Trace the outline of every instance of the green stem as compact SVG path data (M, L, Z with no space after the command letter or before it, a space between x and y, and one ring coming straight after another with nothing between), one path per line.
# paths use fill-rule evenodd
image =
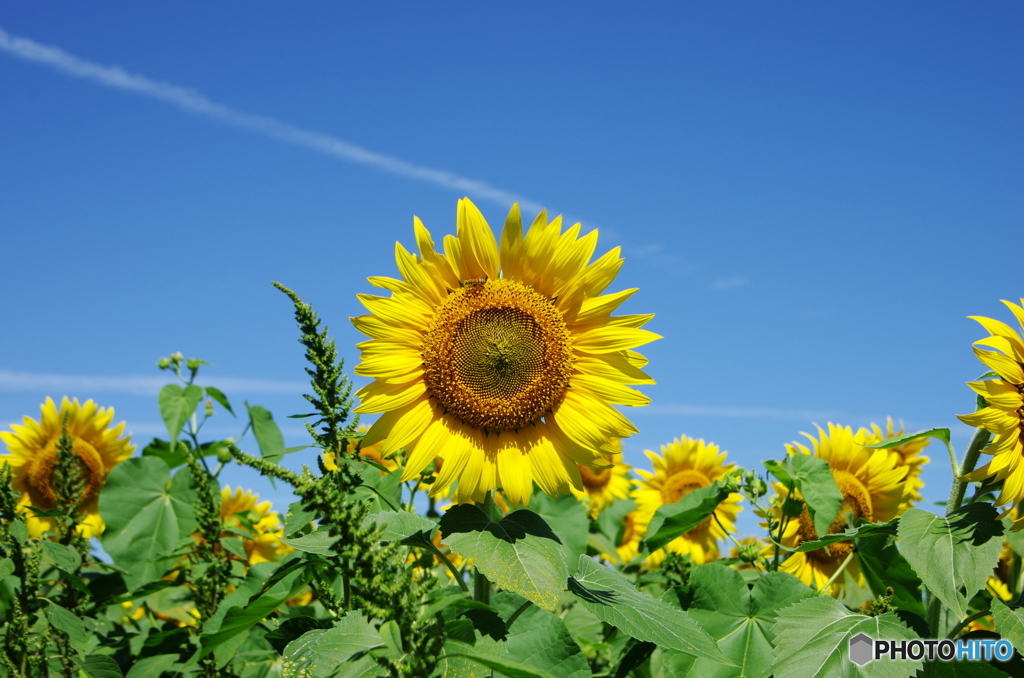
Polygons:
M485 604L490 604L491 585L489 581L483 573L477 567L474 574L474 599ZM482 509L489 520L493 520L494 505L493 490L489 490L486 494L482 507Z
M462 574L453 564L450 559L431 542L422 546L442 561L452 574L455 580L465 593L469 593L469 588L463 578Z
M931 591L925 588L928 595L928 604L926 612L926 620L930 638L938 638L939 626L942 604L938 597Z
M983 449L988 442L991 434L983 428L977 428L966 454L959 476L955 477L950 496L946 509L947 516L960 507L963 501L968 481L960 479L965 475L973 471Z
M516 609L506 622L505 625L506 631L510 629L512 625L516 620L532 603L531 601L527 600L520 607Z
M827 582L818 590L818 593L825 592L843 573L849 564L853 559L854 555L854 551L853 548Z
M985 610L974 613L967 617L953 628L946 637L948 639L954 639L959 632L968 626L972 622L980 618L987 616L991 614L991 610Z

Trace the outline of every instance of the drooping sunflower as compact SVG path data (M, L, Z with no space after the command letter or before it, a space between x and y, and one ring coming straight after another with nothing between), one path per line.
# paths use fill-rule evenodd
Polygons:
M992 336L974 342L974 354L998 377L967 384L976 392L985 398L987 406L970 415L958 415L959 419L968 425L985 429L995 436L982 452L994 456L990 462L963 477L968 481L981 482L988 478L1004 483L995 505L1017 505L1024 497L1024 397L1024 341L1013 328L997 320L972 315ZM1024 330L1024 298L1021 306L1003 300ZM995 350L981 350L979 345Z
M281 523L278 513L272 510L272 504L268 501L260 502L257 494L238 486L233 492L229 484L222 487L220 517L225 526L250 532L252 536L242 541L250 564L265 562L275 562L294 550L280 541L284 534L284 527Z
M904 496L900 509L901 513L912 506L916 502L924 501L919 489L925 485L921 477L923 465L929 462L931 458L921 455L922 450L934 440L926 437L917 439L889 449L897 455L897 465L907 467L907 473L904 486ZM905 434L902 424L899 429L895 429L892 418L888 417L885 432L875 423L871 423L871 431L864 434L864 445L871 445L879 443L888 438Z
M0 438L6 443L9 454L0 456L0 463L8 463L13 471L12 486L20 494L18 501L19 506L46 509L57 508L54 484L54 467L57 457L57 447L65 417L67 421L67 432L73 441L73 450L77 454L85 482L84 494L79 513L79 533L88 538L102 534L106 526L98 511L99 494L112 468L129 457L137 447L130 442L130 435L122 437L124 422L112 427L114 408L99 408L91 399L81 405L76 397L73 401L63 398L59 409L49 396L41 406L41 417L39 423L25 415L22 425L11 425L12 431L0 431ZM33 537L41 537L44 532L57 530L55 518L36 516L31 509L26 508L28 530Z
M818 428L818 438L803 432L811 444L811 449L797 442L785 445L790 455L805 454L816 456L827 462L843 498L841 509L827 533L834 534L847 530L847 513L855 524L860 517L870 522L885 522L899 514L904 494L904 481L909 467L899 465L898 455L888 450L870 450L862 445L869 444L867 431L862 429L855 434L849 426L844 427L829 423L826 431ZM813 588L821 589L836 572L853 548L852 542L840 542L823 549L801 553L791 553L779 568L794 575ZM790 520L780 542L791 548L819 537L806 506L798 518ZM855 556L845 571L860 582L861 577ZM837 596L843 589L843 578L839 577L830 587L830 592ZM785 487L775 484L782 500L786 495ZM769 557L775 548L769 545L764 554Z
M605 456L612 466L603 468L593 468L578 464L583 490L572 489L573 495L579 500L588 499L588 511L592 517L596 518L599 513L617 499L624 499L628 498L632 485L629 475L632 466L623 461L621 449L622 445L621 440L613 439L611 443L617 452Z
M352 319L355 327L372 339L359 344L362 354L355 373L375 380L359 391L361 413L382 413L363 439L364 446L380 442L383 456L405 447L406 463L403 480L413 479L438 455L445 460L431 491L435 496L458 480L455 502L482 501L486 492L500 486L513 506L528 504L534 482L552 497L583 485L576 463L594 467L608 466L605 455L614 452L607 439L628 437L638 430L611 405L646 405L650 399L629 386L654 383L640 369L647 361L632 349L660 337L641 328L653 315L610 316L636 289L602 295L622 264L618 247L589 264L597 242L596 230L581 237L579 223L563 231L561 216L549 222L542 211L524 237L518 205L512 205L499 245L485 219L468 198L458 202L456 235L444 237L444 254L435 251L431 235L417 218L413 221L419 256L396 244L396 260L402 279L370 278L371 283L392 293L390 297L358 295L371 314Z
M653 463L653 472L637 469L643 480L637 480L631 496L637 504L637 515L634 519L634 529L641 528L645 531L657 509L662 505L674 503L695 489L707 487L727 474L736 465L724 463L728 454L714 444L684 436L667 445L661 445L661 456L649 450L644 452ZM735 518L742 509L739 504L743 496L733 493L716 508L712 517L667 545L666 550L681 554L689 554L694 564L702 564L718 558L719 553L718 542L735 529ZM651 554L644 563L650 567L657 567L665 558L665 548Z
M359 456L369 460L385 468L389 471L393 471L398 468L400 464L396 458L386 458L381 452L381 446L383 441L379 441L371 445L361 445L359 449ZM338 468L334 451L326 451L323 456L324 466L330 471L336 471ZM360 426L358 430L361 433L366 433L369 429L365 426ZM350 441L350 450L355 441Z

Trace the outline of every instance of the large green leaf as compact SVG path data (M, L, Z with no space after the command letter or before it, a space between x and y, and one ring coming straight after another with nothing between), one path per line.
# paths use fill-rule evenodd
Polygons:
M473 646L463 643L451 641L445 644L446 656L450 664L455 664L449 660L460 658L474 663L491 670L497 671L508 678L555 678L554 675L543 669L518 661L479 651ZM462 678L477 675L475 672L460 671L455 674L448 671L443 675Z
M169 439L172 443L177 440L185 424L195 411L203 396L203 389L194 385L189 385L185 387L175 384L168 384L161 389L158 398L159 407L169 435Z
M1010 610L998 597L993 597L990 608L992 613L996 631L1005 639L1010 641L1015 647L1024 649L1024 613L1019 609Z
M304 634L287 645L283 654L284 658L285 676L311 676L317 678L323 678L333 675L340 666L375 648L385 645L376 629L367 621L361 612L351 612L336 622L333 628L325 630L314 630Z
M842 495L826 460L804 454L796 454L786 458L782 463L772 460L764 462L765 466L774 476L787 485L791 483L803 498L813 522L816 532L820 535L827 534L833 522L839 514L842 504Z
M92 655L76 661L80 669L90 678L123 678L123 673L117 661L108 655Z
M48 559L59 567L66 571L72 572L82 563L80 553L76 550L55 542L44 540L39 543Z
M85 625L81 618L65 608L50 601L46 610L46 616L51 625L63 632L67 635L70 646L79 653L85 654L88 637Z
M644 544L649 551L657 551L707 520L721 502L728 498L731 492L722 481L715 481L711 486L692 490L675 503L660 505L650 522Z
M772 649L775 639L772 629L780 610L800 600L817 596L816 592L788 573L770 572L759 578L750 590L739 571L715 563L698 566L691 574L690 583L693 599L688 612L718 643L720 650L736 666L728 666L702 658L696 661L692 675L704 678L761 678L773 662Z
M279 456L286 449L283 436L270 411L258 405L250 406L247 402L245 403L250 419L250 424L262 456Z
M562 543L566 556L567 567L574 566L580 555L586 554L589 526L589 517L581 502L571 495L562 495L556 501L538 490L531 499L531 508L546 521Z
M387 511L367 514L363 522L363 527L367 527L372 524L381 525L383 529L380 541L400 541L423 530L428 534L433 531L436 523L428 518L405 511Z
M208 654L237 636L245 632L272 612L285 602L290 596L286 595L280 597L265 595L244 606L233 606L228 609L217 630L200 634L200 639L202 647L201 656Z
M830 597L813 597L784 608L778 614L778 620L772 628L777 640L773 652L774 662L770 670L775 678L907 678L924 664L919 660L897 660L871 661L860 668L849 659L849 643L851 638L862 632L873 639L910 640L917 637L891 612L874 617L853 613L841 603Z
M177 662L179 656L171 654L162 654L138 660L129 670L125 678L159 678L165 671L169 671L172 666Z
M508 632L505 652L500 656L505 659L517 660L547 671L560 678L591 678L590 667L578 644L573 640L564 622L559 616L531 605L517 618ZM501 616L507 619L524 600L520 597L506 593L499 593L493 601Z
M564 588L567 574L564 552L556 536L539 515L527 510L515 511L497 522L493 521L477 506L463 503L447 511L440 521L440 528L445 542L455 554L474 559L474 564L488 579L504 589L518 594L547 610L553 611Z
M729 664L714 641L700 625L685 612L640 592L631 582L617 572L598 563L589 557L584 556L579 559L577 574L569 580L570 589L581 603L601 620L616 627L637 640L652 642L660 646L718 662Z
M972 597L985 586L988 577L997 563L1002 544L1003 527L996 517L996 511L990 504L972 503L956 511L947 518L918 509L909 509L901 518L898 534L904 556L927 587L959 618L965 617Z
M339 537L333 537L329 534L329 530L325 528L316 530L308 534L298 537L290 539L280 539L283 543L297 550L318 555L326 555L333 552L333 544L338 541Z
M898 550L894 537L884 533L877 533L855 539L858 566L875 597L885 595L891 586L893 593L892 604L899 609L909 611L921 617L925 617L925 610L922 602L921 581L902 553Z
M132 589L161 577L171 564L167 557L176 547L180 539L187 537L196 529L194 506L196 498L187 469L180 470L172 480L167 465L157 457L130 458L113 468L101 493L99 509L106 526L102 539L103 548L113 559L116 565L126 570L125 580Z

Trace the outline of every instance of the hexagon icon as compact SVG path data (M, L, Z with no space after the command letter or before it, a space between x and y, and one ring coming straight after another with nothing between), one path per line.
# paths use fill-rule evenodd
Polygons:
M872 660L873 656L873 640L864 633L860 633L849 639L849 656L852 661L860 667Z

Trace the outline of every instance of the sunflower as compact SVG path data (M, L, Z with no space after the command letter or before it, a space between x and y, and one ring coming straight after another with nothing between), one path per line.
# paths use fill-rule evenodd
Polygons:
M997 597L1006 602L1010 601L1013 597L1010 586L1015 555L1009 542L1004 541L997 564L993 572L989 577L986 584L986 589L993 597Z
M631 466L623 462L621 448L621 440L613 439L611 443L617 452L605 456L612 466L604 468L593 468L578 464L583 490L572 489L573 495L579 500L588 499L588 509L591 517L596 518L601 511L618 499L627 499L632 485L629 477Z
M77 454L85 483L84 494L79 511L79 533L86 538L102 534L106 525L99 514L98 503L100 492L112 468L129 457L137 447L130 442L130 435L122 437L124 422L112 427L113 408L99 408L91 399L80 405L77 398L71 401L64 397L59 410L49 396L41 407L41 417L39 423L26 415L22 425L11 425L12 431L0 431L0 438L6 443L9 454L0 456L0 463L10 464L13 473L12 486L19 493L18 504L23 507L50 509L57 508L53 476L58 444L66 416L67 433L72 439L73 450ZM30 535L39 538L46 532L57 532L55 518L36 516L29 508L27 522Z
M864 444L870 444L867 431L862 429L855 434L850 428L829 423L827 432L818 428L819 438L804 433L811 443L811 449L797 442L786 445L789 455L808 454L826 460L843 498L840 511L828 530L829 535L847 530L847 513L854 523L862 517L869 522L885 522L899 514L904 494L904 481L909 468L899 464L899 455L888 450L865 449ZM831 579L853 548L852 542L840 542L823 549L801 553L791 553L779 568L794 575L813 588L820 589ZM805 506L799 517L788 521L780 543L793 549L804 542L820 538ZM848 565L846 571L858 581L862 580L855 557ZM830 586L830 593L837 595L844 589L841 577ZM776 483L780 506L787 495L786 488ZM774 545L769 545L763 554L768 558L774 553Z
M662 505L674 503L695 489L707 487L733 469L735 465L724 463L728 453L720 452L717 445L684 436L661 448L662 456L650 451L644 451L653 463L653 473L643 470L636 470L642 477L631 494L638 507L633 529L646 529L657 509ZM668 544L666 550L681 554L689 554L694 564L702 564L718 558L718 541L734 530L735 519L740 510L741 494L733 493L716 508L712 517ZM665 549L660 549L649 556L645 562L648 567L657 567L665 558Z
M646 533L652 515L635 509L623 518L623 532L616 549L619 560L624 564L629 563L638 556L640 549L640 543Z
M438 455L446 461L430 491L436 496L458 479L455 502L482 501L487 492L500 486L513 506L528 504L534 482L550 495L583 489L577 463L593 467L609 466L605 456L614 452L607 439L631 436L638 430L611 405L646 405L650 399L628 385L654 383L640 369L647 361L632 349L660 337L641 328L653 315L610 316L636 289L601 295L623 263L617 248L589 264L597 242L596 230L580 238L579 223L563 232L561 216L550 222L542 211L524 237L518 204L510 210L499 245L485 219L468 198L458 201L456 236L444 237L444 254L435 251L431 235L417 218L413 221L419 256L396 244L396 260L402 279L370 278L372 285L391 291L391 297L358 295L371 314L352 319L355 327L371 338L360 344L361 360L354 373L375 379L358 392L361 403L356 412L382 414L363 439L366 446L380 442L384 457L405 447L406 459L403 481L414 479Z
M1015 507L1024 497L1024 466L1021 462L1024 454L1024 406L1024 341L1013 328L997 320L973 316L991 336L973 343L975 355L998 377L967 384L976 392L985 398L986 406L973 414L957 416L968 425L985 429L996 436L982 452L993 455L991 462L962 477L967 481L980 482L990 478L1004 483L995 505L1009 504ZM1024 329L1024 298L1021 306L1003 300ZM985 346L996 350L981 350L977 346Z
M907 509L912 507L913 503L924 500L919 490L924 486L924 482L920 479L923 465L929 462L930 458L920 454L923 449L929 445L932 439L927 437L917 439L889 449L898 455L896 465L908 467L904 487L904 496L900 509L901 513ZM875 423L871 423L871 431L862 433L864 440L862 444L867 445L873 445L879 443L888 438L903 435L905 431L902 423L898 430L894 429L893 420L889 416L884 435L881 428Z
M379 441L371 445L361 445L359 449L358 455L363 458L371 461L387 469L388 472L393 471L400 466L397 458L385 458L380 451L383 441ZM323 456L324 466L330 471L336 471L338 468L334 451L326 451ZM360 426L357 432L365 434L369 429L365 426ZM354 442L350 441L350 450ZM382 476L386 471L381 471Z
M224 526L248 532L253 536L243 542L250 564L265 562L275 562L294 550L279 540L285 535L278 513L271 510L272 506L269 501L259 502L259 496L240 487L233 491L228 484L222 488L220 517Z

